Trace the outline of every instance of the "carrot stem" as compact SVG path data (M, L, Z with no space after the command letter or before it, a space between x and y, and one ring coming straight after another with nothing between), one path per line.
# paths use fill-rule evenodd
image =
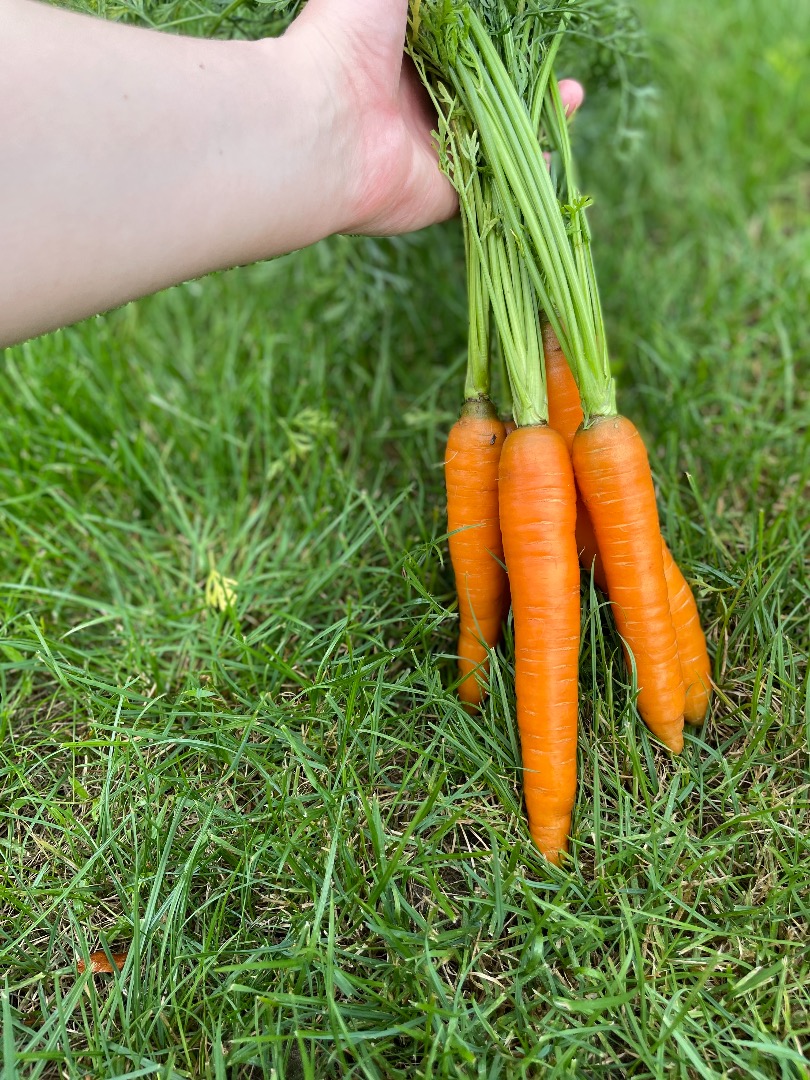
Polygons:
M549 33L539 14L525 15L516 41L508 18L496 36L504 60L477 10L473 6L422 2L417 5L419 30L410 43L413 55L422 58L423 81L443 86L442 111L462 112L469 132L478 133L496 236L508 237L519 253L519 263L537 301L543 306L576 376L585 416L616 415L615 394L609 368L601 309L590 253L590 239L582 201L574 185L566 123L557 120L561 108L552 66L566 21L556 16L556 32L543 41L541 32ZM543 158L537 134L539 116L554 119L555 140L563 158L569 204L562 207ZM499 334L509 322L509 307L502 274L495 279L501 260L490 265L487 283ZM509 364L508 340L514 341L517 369L521 367L520 349L532 346L531 338L508 329L503 343ZM534 422L547 411L535 388L529 388L530 403L518 403L517 390L520 379L515 377L516 405L525 404ZM492 287L501 291L505 302L498 306ZM530 102L523 100L518 85L528 90ZM524 286L513 279L512 286L526 296ZM455 180L460 196L464 185Z
M474 226L467 214L462 214L462 221L466 257L468 308L468 357L465 384L465 399L489 397L491 389L490 340L490 306L479 246L471 232ZM473 214L480 213L479 200L477 196L471 210Z

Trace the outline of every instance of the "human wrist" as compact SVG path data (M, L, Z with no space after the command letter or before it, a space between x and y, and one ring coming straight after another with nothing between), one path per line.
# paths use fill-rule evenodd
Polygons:
M347 228L351 218L351 177L355 152L354 119L335 59L316 33L300 31L251 43L254 93L243 109L254 175L256 203L252 228L257 229L256 240L265 250L262 257L301 247Z

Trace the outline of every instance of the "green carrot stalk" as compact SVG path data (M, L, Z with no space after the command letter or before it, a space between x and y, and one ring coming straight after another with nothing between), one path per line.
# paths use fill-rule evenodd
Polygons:
M465 244L467 276L468 311L468 358L465 383L465 399L488 398L491 392L490 321L489 316L490 306L485 276L482 270L479 248L471 234L471 225L467 215L462 215L462 222Z
M544 43L536 36L522 53L515 47L508 30L502 34L507 61L536 69L517 72L532 100L529 104L521 98L512 77L476 10L472 5L432 4L422 0L419 32L412 42L413 51L426 58L432 75L442 80L480 138L482 155L487 165L488 199L505 249L487 265L493 312L503 340L502 326L516 302L500 273L509 262L509 250L518 250L520 268L548 316L576 376L586 416L615 414L615 395L609 367L599 300L591 267L584 204L571 202L564 212L545 165L537 135L538 120L550 95L558 94L551 70L561 31ZM524 324L522 335L512 325L503 346L509 364L508 341L527 347L534 332ZM522 402L537 423L547 410L531 385L527 392L533 403ZM522 281L512 278L512 288L519 291L522 303L528 297ZM469 207L457 182L464 216ZM513 379L513 388L519 397L519 379Z

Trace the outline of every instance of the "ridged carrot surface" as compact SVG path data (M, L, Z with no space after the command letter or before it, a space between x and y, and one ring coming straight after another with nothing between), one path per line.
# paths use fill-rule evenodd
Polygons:
M685 693L663 562L662 544L654 490L646 450L636 427L624 416L599 417L588 428L579 428L573 442L573 463L577 484L593 523L617 626L635 661L639 691L638 709L653 732L675 753L682 751Z
M664 568L668 591L672 619L678 648L685 691L685 704L684 719L691 724L701 724L705 718L711 698L711 666L695 600L689 585L664 541L663 546Z
M578 708L579 576L575 536L575 486L570 458L561 435L545 425L519 428L507 438L500 460L500 517L511 590L514 625L517 710L524 774L524 790L531 837L540 851L553 863L567 847L576 790L576 753Z
M460 684L458 688L459 698L470 706L478 705L484 699L488 670L487 646L494 647L499 639L504 610L508 605L508 580L503 565L503 548L499 521L498 470L504 438L504 426L489 401L466 402L461 417L450 431L445 454L445 472L450 556L455 575L460 623L458 646Z

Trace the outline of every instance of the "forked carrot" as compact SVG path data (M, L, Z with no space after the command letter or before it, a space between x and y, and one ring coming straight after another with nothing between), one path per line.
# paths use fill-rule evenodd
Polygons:
M575 536L575 490L571 460L561 435L544 424L517 428L507 439L500 459L500 517L511 590L515 633L515 671L517 710L524 774L524 788L530 833L537 848L553 863L567 847L576 789L576 754L578 706L579 578Z
M497 645L505 607L508 611L508 580L503 565L503 549L499 519L498 490L498 466L505 435L504 427L491 403L486 398L465 401L460 418L450 431L445 454L445 472L450 556L455 575L460 621L458 648L460 683L458 689L459 697L469 707L477 706L483 700L488 672L488 649Z
M592 519L617 626L636 665L639 712L652 731L675 753L682 751L685 693L664 570L662 545L655 496L646 450L636 427L625 417L615 415L594 417L590 425L579 428L573 442L573 465L578 486Z
M679 568L665 542L663 542L663 559L672 619L678 648L685 691L685 704L684 719L691 724L700 725L705 718L711 698L711 666L695 600L689 585Z

